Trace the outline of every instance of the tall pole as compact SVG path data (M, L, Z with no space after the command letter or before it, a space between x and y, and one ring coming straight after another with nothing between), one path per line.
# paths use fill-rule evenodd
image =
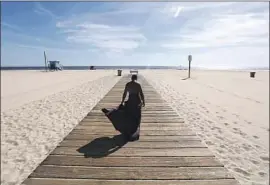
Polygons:
M189 61L189 67L188 74L188 78L190 78L190 67L191 61Z
M44 55L45 65L45 69L47 73L47 63L46 54L44 50Z
M191 67L192 55L190 55L188 56L189 64L188 77L189 79L190 77L190 71Z

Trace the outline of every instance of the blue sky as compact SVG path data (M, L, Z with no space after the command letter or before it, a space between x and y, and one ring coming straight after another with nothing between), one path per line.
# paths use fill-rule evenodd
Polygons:
M43 51L47 51L48 60L60 60L63 65L138 65L171 66L188 65L187 57L189 53L193 55L192 66L212 68L249 67L261 67L269 66L269 3L265 2L210 2L206 3L198 2L176 2L172 3L164 2L2 2L1 39L1 60L2 66L42 66L44 62Z

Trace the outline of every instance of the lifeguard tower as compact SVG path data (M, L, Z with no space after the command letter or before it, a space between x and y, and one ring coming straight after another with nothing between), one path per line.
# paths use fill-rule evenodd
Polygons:
M54 71L63 70L63 67L60 63L60 61L48 61L49 65L48 63L48 68L50 71Z

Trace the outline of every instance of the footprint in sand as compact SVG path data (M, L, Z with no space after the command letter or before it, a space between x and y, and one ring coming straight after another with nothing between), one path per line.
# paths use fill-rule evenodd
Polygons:
M269 157L265 156L260 156L260 158L264 161L270 162L269 161Z
M220 145L221 148L226 148L225 145Z
M259 163L259 162L255 160L251 160L252 163L256 165L260 164Z
M245 144L242 145L243 147L246 151L250 151L251 149L251 147Z
M224 154L224 151L222 150L217 149L218 153L220 154Z
M237 128L233 128L233 130L238 131L240 130Z
M16 146L18 146L18 142L17 141L7 140L6 142L9 144Z
M248 124L252 124L252 122L245 120L243 121Z
M224 120L224 117L222 116L218 116L219 119Z
M21 162L25 162L27 160L23 159L16 159L15 161L19 163Z
M247 134L241 131L238 133L242 136L247 136Z
M239 123L235 121L232 123L237 124Z
M260 149L261 147L259 145L255 145L256 148Z
M267 174L264 172L260 172L258 173L261 177L265 177Z
M225 139L219 136L216 136L216 138L220 140L224 140Z
M224 125L228 126L229 124L228 123L224 123Z
M259 137L255 135L253 136L255 139L259 139Z
M234 168L234 171L241 174L245 176L249 176L251 175L247 172L239 168Z
M204 142L208 145L215 145L210 141L209 141Z

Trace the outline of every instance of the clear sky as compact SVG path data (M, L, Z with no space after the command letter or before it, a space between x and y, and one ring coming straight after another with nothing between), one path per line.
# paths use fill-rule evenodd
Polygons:
M193 66L210 68L245 67L269 67L269 3L265 2L211 2L207 3L197 2L177 2L172 3L162 2L33 2L1 2L2 6L1 37L1 60L2 66L42 66L44 62L43 51L47 51L48 60L60 60L63 65L137 65L172 66L187 65L189 53L193 55Z

